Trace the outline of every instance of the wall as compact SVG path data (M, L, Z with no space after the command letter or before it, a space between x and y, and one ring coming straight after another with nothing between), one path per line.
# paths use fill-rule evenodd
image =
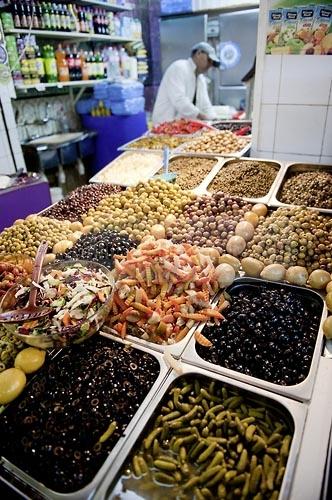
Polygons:
M11 97L14 92L10 84L0 84L0 98L1 102L0 123L0 174L12 174L17 170L22 168L25 169L25 165L16 126L15 118L11 102Z
M251 156L271 158L287 161L294 161L315 162L332 164L332 58L328 56L310 55L264 55L268 14L270 2L261 2L259 18L256 72L255 81L253 123L253 143Z

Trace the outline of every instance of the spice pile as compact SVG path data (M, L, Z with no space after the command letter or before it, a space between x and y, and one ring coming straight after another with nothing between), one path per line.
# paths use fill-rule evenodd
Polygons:
M113 313L109 318L108 323L114 331L124 337L128 331L146 340L160 344L171 344L182 340L197 321L205 321L210 318L217 321L223 318L219 311L210 309L210 300L218 290L220 286L226 286L232 282L235 276L233 269L226 264L215 269L210 257L199 252L199 248L188 245L174 245L169 240L148 238L135 250L131 250L125 258L115 258L115 282L113 300Z
M63 200L62 200L43 212L43 217L49 217L60 220L81 221L83 216L87 213L90 208L96 207L101 200L106 197L121 191L121 187L105 184L91 184L89 185L81 186L73 191Z
M144 498L147 490L152 498L193 498L198 499L248 498L277 500L283 479L291 446L293 430L288 426L289 417L280 406L267 407L265 400L253 400L247 391L237 389L206 377L190 376L186 375L172 385L160 404L150 425L148 433L144 433L129 461L122 470L121 485L117 485L116 491L134 491Z
M283 184L279 194L278 195L278 199L283 203L299 205L305 205L309 207L314 207L328 209L332 209L332 171L313 171L293 173Z
M243 161L232 161L222 166L222 167L208 187L208 191L222 191L230 195L251 198L259 198L267 195L277 175L279 168L276 164L253 160Z

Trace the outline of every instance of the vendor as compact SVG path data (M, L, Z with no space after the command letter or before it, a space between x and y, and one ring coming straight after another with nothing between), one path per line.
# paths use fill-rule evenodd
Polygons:
M213 47L209 44L205 42L201 42L193 46L190 58L178 60L174 62L169 66L164 75L161 82L154 107L152 117L153 125L178 118L199 119L203 120L212 119L216 117L208 95L207 82L204 75L212 66L219 67L220 62Z

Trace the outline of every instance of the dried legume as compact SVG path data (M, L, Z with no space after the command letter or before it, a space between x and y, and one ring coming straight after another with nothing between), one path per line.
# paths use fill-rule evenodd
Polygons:
M268 193L277 174L279 168L276 164L263 162L254 160L243 161L233 161L224 165L213 180L208 187L208 191L222 191L231 195L250 198L257 198L264 197Z

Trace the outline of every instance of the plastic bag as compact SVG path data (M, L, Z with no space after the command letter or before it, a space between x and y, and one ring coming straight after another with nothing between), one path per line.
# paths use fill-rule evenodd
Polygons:
M139 82L132 80L128 80L126 81L114 83L109 86L108 93L108 97L113 101L120 101L126 99L138 98L143 96L144 88L143 84Z
M111 112L115 115L133 115L144 111L145 101L145 97L134 97L136 98L121 100L123 101L111 101Z

